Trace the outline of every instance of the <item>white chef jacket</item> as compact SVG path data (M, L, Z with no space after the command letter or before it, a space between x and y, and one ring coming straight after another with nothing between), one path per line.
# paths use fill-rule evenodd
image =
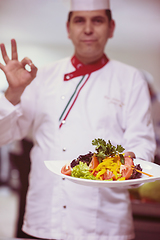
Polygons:
M25 90L21 98L21 103L14 107L4 96L0 101L0 144L2 145L14 140L21 139L25 137L30 129L32 130L34 147L31 151L31 169L29 177L29 188L27 196L26 210L24 219L23 230L30 235L41 238L72 240L125 240L132 239L134 236L131 207L127 190L119 188L102 188L82 186L55 175L46 168L44 164L44 160L73 160L81 154L85 154L95 150L92 144L92 140L96 138L104 138L106 141L110 140L113 145L121 144L125 149L125 151L134 151L137 157L149 161L153 161L155 148L155 144L153 128L150 111L150 103L147 85L137 70L124 64L111 60L102 68L92 73L87 82L82 89L78 84L83 76L74 78L68 81L63 80L64 74L75 70L71 63L70 59L66 58L40 70L37 77ZM68 115L61 128L59 128L59 119L68 102L69 107L66 111L73 105ZM71 100L75 89L80 90L77 98Z

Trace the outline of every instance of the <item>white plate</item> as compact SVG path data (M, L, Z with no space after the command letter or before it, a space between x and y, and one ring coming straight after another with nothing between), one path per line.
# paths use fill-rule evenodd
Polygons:
M153 177L149 177L143 174L142 173L142 177L138 179L134 179L121 181L107 181L93 180L77 178L69 176L67 176L63 174L61 174L61 169L65 164L69 162L70 161L60 161L62 160L56 161L44 161L47 168L55 174L56 174L64 178L64 177L71 181L75 182L75 183L87 186L98 187L107 187L111 188L116 187L128 187L132 185L142 184L145 183L149 182L153 182L157 180L160 180L160 165L155 164L151 162L149 162L142 160L138 159L134 159L134 163L135 165L140 164L142 171L147 173L153 175Z

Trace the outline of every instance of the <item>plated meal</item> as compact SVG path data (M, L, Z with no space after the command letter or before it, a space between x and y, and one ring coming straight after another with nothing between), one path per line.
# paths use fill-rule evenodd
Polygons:
M142 168L141 168L140 164L135 165L133 159L129 156L125 156L121 153L125 150L120 144L116 147L111 144L110 139L107 144L106 141L101 139L96 139L92 141L92 144L96 146L94 153L90 152L85 155L81 155L76 159L75 159L70 163L63 166L61 170L62 174L74 177L94 180L117 181L140 178L142 174L147 174L150 178L153 175L146 173L142 172Z
M47 168L55 174L67 179L75 183L87 186L100 187L110 187L108 188L117 187L125 187L129 188L133 185L142 184L148 182L153 182L160 179L160 166L151 162L139 159L133 159L129 156L125 157L124 154L124 149L121 145L113 146L109 140L107 144L103 139L96 139L91 142L95 147L95 152L90 152L84 155L79 155L76 159L67 161L65 160L44 161Z

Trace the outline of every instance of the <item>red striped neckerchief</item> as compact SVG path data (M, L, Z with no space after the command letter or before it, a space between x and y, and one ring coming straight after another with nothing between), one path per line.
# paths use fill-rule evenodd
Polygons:
M82 76L82 78L77 85L74 91L64 109L59 119L60 123L59 128L63 127L62 126L66 121L68 115L76 101L80 92L88 80L92 72L94 72L100 69L105 66L108 62L109 60L105 54L103 54L102 58L97 62L93 64L91 64L85 65L76 58L76 56L73 56L71 60L72 65L74 66L76 70L72 72L68 73L64 75L64 81L68 81L76 77ZM85 75L88 75L86 79L85 76Z

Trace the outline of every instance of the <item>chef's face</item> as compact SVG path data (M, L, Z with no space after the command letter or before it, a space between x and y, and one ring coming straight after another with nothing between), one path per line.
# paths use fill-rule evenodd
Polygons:
M105 46L109 38L112 38L115 26L115 24L113 20L109 20L105 10L99 10L95 11L76 11L72 13L70 21L67 24L68 37L71 39L74 45L75 49L75 54L77 58L85 64L87 64L95 62L101 58L103 54Z

